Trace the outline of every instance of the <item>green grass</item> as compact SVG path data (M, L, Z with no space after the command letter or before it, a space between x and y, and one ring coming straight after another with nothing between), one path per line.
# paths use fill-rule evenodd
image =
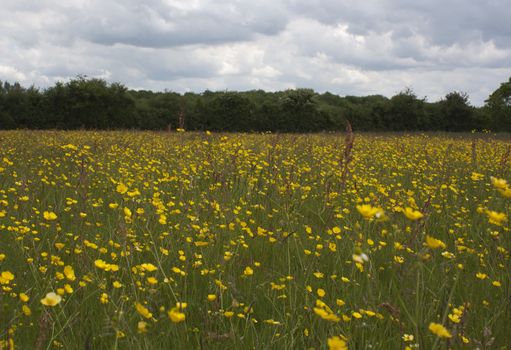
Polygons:
M344 336L350 349L437 349L456 348L505 349L510 347L509 329L510 315L509 221L501 220L500 225L489 223L489 210L509 215L510 201L492 184L491 177L510 179L509 139L487 135L356 134L347 178L343 179L344 135L334 134L301 135L110 132L0 132L0 273L5 272L0 294L0 348L15 348L114 349L203 348L290 349L327 348L327 338ZM50 293L66 287L71 287L56 307L44 306L40 300ZM384 211L383 219L364 219L356 206L365 203ZM167 313L179 302L186 302L185 321L173 324ZM320 298L340 321L326 321L314 311ZM431 322L443 324L453 337L440 339L428 329ZM400 210L410 206L424 217L412 222ZM98 259L119 266L119 271L105 271L95 266ZM442 241L446 248L433 249L425 243L426 235ZM153 315L146 319L134 309L137 302L143 304ZM64 266L72 266L77 279L64 276ZM136 266L146 263L154 264L156 271L144 271ZM354 256L364 253L369 259L357 266ZM44 211L56 213L56 220L44 220ZM452 309L465 307L457 323ZM146 322L146 332L139 332L139 321ZM216 294L216 301L207 301L208 294ZM253 269L253 275L243 274L246 267ZM414 336L412 341L403 341L405 334ZM25 293L30 299L24 302L19 293ZM114 280L123 286L114 289ZM7 271L15 278L7 280ZM100 302L104 293L108 302Z

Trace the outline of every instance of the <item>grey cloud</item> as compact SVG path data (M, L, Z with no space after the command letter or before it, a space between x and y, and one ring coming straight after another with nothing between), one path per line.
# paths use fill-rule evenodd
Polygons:
M491 91L511 75L511 27L508 23L509 4L504 0L463 1L459 0L369 0L358 2L335 0L272 0L250 1L208 0L66 0L3 0L0 9L0 79L18 80L27 85L34 84L44 86L82 74L122 82L133 88L185 91L202 91L206 89L258 89L275 90L293 87L306 87L347 95L383 94L390 96L411 85L419 95L436 100L452 90L463 90L470 94L474 103L481 104Z
M287 14L284 7L267 0L255 2L234 2L223 0L214 1L210 0L197 1L195 6L184 5L186 2L160 0L140 1L133 0L117 1L113 0L107 1L98 0L58 2L54 0L41 1L30 5L30 1L19 1L7 0L6 4L1 11L7 15L5 19L12 23L3 24L9 32L20 44L29 46L41 41L54 41L68 45L77 40L85 40L104 45L123 44L144 47L153 47L158 48L197 44L216 44L253 39L257 35L273 35L284 29L287 22Z
M254 3L234 3L227 1L207 1L199 2L197 6L186 10L165 1L154 1L146 2L132 1L106 2L94 0L87 6L71 16L75 18L69 23L73 31L82 38L102 45L124 44L143 47L168 47L198 44L215 44L239 41L250 40L259 34L264 35L275 35L284 28L286 23L286 15L284 11L279 9L269 1L261 1ZM265 8L273 6L273 11L266 13Z
M403 35L410 36L410 32L419 33L433 45L451 46L455 43L465 43L478 40L487 41L494 41L498 46L506 48L511 47L511 27L509 23L509 2L502 0L468 1L462 0L436 1L426 0L370 0L358 2L312 0L314 1L293 1L291 7L296 14L308 17L329 24L336 24L340 23L348 25L350 32L357 34L366 35L372 32L393 32L398 36Z

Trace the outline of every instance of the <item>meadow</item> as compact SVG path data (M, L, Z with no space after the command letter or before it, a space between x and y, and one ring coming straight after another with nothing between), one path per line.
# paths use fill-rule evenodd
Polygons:
M0 136L0 349L441 349L511 349L510 325L511 320L509 211L511 207L510 139L489 134L312 134L308 135L250 134L120 132L3 131Z

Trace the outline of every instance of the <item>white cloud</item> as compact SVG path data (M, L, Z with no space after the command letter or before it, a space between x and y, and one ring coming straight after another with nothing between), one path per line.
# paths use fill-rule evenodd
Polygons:
M0 65L0 76L6 77L3 79L9 80L22 81L26 79L26 78L25 74L24 74L13 67L2 65Z
M511 27L508 23L509 4L504 0L478 1L468 2L460 0L370 0L356 3L345 0L266 0L256 1L200 0L77 0L69 1L47 0L3 0L0 12L0 80L20 81L24 85L36 84L43 87L82 74L122 82L133 88L183 91L264 89L276 90L294 87L305 87L346 95L382 94L390 96L410 85L418 95L435 100L454 90L467 91L475 104L481 104L487 96L511 75Z

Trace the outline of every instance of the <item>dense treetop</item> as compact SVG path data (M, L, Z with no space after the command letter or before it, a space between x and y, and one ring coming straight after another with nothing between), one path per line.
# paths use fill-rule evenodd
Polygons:
M320 94L308 89L298 89L275 92L267 92L260 90L242 92L228 91L177 94L173 92L159 92L130 90L120 83L109 83L104 80L80 76L66 83L57 83L53 86L43 90L33 87L25 88L18 83L0 82L0 129L28 128L32 129L135 129L164 130L182 128L189 130L235 131L309 132L343 130L348 120L356 131L424 131L428 130L449 131L463 131L488 129L494 131L511 131L511 78L495 90L488 98L484 107L470 106L468 94L461 92L450 92L440 101L431 103L419 97L410 89L406 89L390 98L379 95L361 97L349 96L342 97L328 92Z

